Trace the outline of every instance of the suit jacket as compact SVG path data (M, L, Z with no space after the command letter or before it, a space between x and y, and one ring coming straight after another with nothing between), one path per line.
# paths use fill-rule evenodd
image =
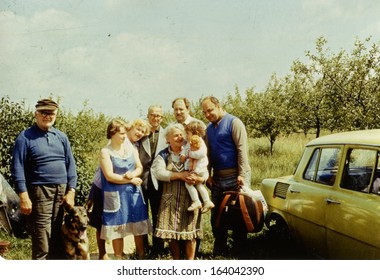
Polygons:
M147 136L141 139L138 144L139 157L143 166L143 174L142 172L143 186L144 188L148 188L148 179L150 175L151 179L151 180L155 189L158 190L158 182L154 175L151 173L150 168L154 157L162 150L167 147L168 144L166 142L164 130L165 129L160 126L157 143L157 147L154 155L151 154L149 136Z

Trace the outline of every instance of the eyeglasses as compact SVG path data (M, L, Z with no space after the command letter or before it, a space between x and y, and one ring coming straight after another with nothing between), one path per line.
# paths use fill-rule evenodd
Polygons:
M156 114L148 114L153 118L162 118L162 115Z
M44 117L55 117L56 115L55 111L37 111Z

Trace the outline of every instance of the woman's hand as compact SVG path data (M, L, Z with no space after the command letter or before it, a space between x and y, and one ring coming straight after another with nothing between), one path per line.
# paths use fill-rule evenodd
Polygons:
M189 174L185 177L185 180L187 183L192 185L197 184L203 183L203 177L202 177L190 172L186 172Z
M189 177L191 173L188 171L184 171L180 172L172 172L170 180L172 181L175 180L179 180L186 181L187 183L187 178Z
M142 179L138 177L135 177L130 180L130 181L133 185L137 186L141 186L142 182Z
M204 178L197 175L191 172L187 171L183 171L181 172L173 172L172 175L171 180L180 180L184 181L189 184L193 185L194 184L199 184L204 182Z
M133 177L133 175L131 171L129 171L125 173L124 176L126 178L131 180Z
M181 163L185 163L185 162L187 158L188 157L184 154L181 154L180 157L180 161Z

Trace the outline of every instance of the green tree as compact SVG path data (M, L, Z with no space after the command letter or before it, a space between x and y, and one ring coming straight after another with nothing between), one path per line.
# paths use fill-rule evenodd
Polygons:
M220 101L225 111L239 118L245 123L247 121L245 116L246 114L247 106L246 102L246 98L247 97L243 98L237 85L235 85L233 94L229 93L228 92L225 98L224 98ZM255 88L250 88L246 90L246 94L248 92L253 92Z
M377 112L379 98L379 49L378 45L374 44L370 48L366 46L370 41L369 37L363 42L357 40L351 53L342 50L337 53L331 53L327 47L327 40L323 37L319 37L316 43L316 53L307 52L306 56L309 58L309 63L303 64L298 62L293 64L292 70L294 75L292 81L293 85L301 85L298 92L295 90L295 86L289 92L295 101L294 104L303 105L298 107L300 116L308 116L313 113L313 125L317 132L317 138L322 128L328 129L331 131L361 129L378 127L379 119ZM304 96L300 96L300 92L304 92Z
M10 96L6 96L1 98L0 105L0 129L1 133L0 142L0 160L1 162L0 171L8 182L12 183L11 179L10 168L12 157L12 153L15 140L19 133L23 130L32 125L34 120L33 113L29 110L25 108L24 102L18 103L12 102L9 97Z
M349 56L348 54L343 62L341 74L341 80L339 80L332 75L330 76L331 82L337 84L342 92L342 96L344 96L343 104L346 104L344 113L346 122L342 121L344 125L343 129L362 129L379 127L379 116L378 112L379 90L379 46L374 44L370 47L365 46L371 41L368 37L364 42L356 40L354 49Z
M285 79L285 89L289 105L289 109L288 113L294 130L302 130L305 135L311 130L315 130L316 137L319 137L323 124L326 118L326 111L328 111L325 101L325 96L321 88L321 79L318 79L318 72L316 73L314 66L309 66L297 60L292 63L291 72Z
M245 115L243 118L246 122L247 129L253 131L253 137L266 137L270 143L270 151L272 155L274 144L278 136L282 133L286 134L293 130L289 119L288 108L288 100L284 90L284 83L273 74L266 90L261 93L254 93L252 89L247 91L247 95Z

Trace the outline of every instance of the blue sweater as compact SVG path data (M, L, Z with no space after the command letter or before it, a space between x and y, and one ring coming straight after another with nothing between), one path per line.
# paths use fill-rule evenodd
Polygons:
M232 123L235 118L233 115L226 113L216 127L213 123L208 124L207 131L206 130L208 143L210 159L210 167L214 170L220 170L234 168L238 168L238 155L236 146L233 140L232 133Z
M27 191L27 186L32 185L66 184L71 188L76 188L77 180L77 176L75 162L67 136L62 132L52 127L49 131L40 130L36 124L20 133L16 140L13 152L11 171L17 193L23 192Z

